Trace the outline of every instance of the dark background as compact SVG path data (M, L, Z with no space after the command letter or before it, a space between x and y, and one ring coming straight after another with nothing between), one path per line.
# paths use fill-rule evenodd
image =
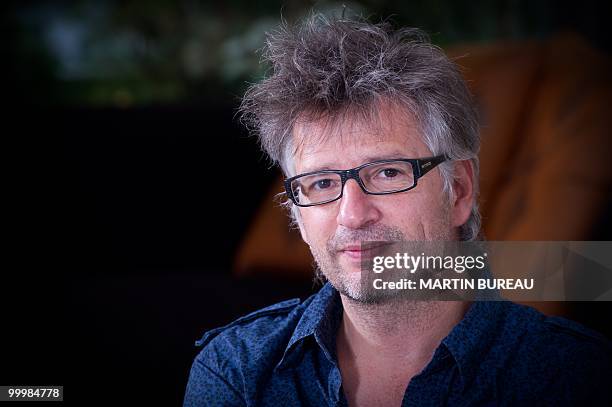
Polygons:
M238 280L230 276L234 254L260 202L276 174L235 117L237 103L247 81L256 81L265 71L254 51L263 45L263 33L278 23L281 12L291 22L314 7L320 10L341 10L341 3L297 1L283 3L236 1L222 2L172 1L27 1L3 2L2 22L3 72L3 130L5 261L0 288L1 312L0 385L65 385L65 402L75 405L128 404L180 405L195 351L193 343L207 329L227 323L238 316L274 302L311 293L314 285L309 281L268 279ZM378 18L391 16L397 24L423 27L438 45L526 38L542 38L563 30L579 31L592 45L609 54L612 46L603 3L588 1L369 1L347 3L351 11ZM609 335L604 304L576 305L576 319Z

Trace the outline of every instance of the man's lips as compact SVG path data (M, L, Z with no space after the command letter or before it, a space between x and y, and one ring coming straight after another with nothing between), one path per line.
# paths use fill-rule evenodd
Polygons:
M340 253L345 254L351 258L359 259L363 257L367 257L371 256L382 248L388 245L389 243L366 244L348 245L337 251Z

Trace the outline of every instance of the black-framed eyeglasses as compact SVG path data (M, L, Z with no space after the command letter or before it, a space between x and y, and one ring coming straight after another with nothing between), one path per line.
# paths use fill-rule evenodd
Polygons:
M417 187L417 180L441 163L449 158L443 154L433 157L416 159L391 159L376 161L364 164L352 169L344 170L324 170L305 173L289 178L284 181L285 190L288 196L297 206L306 207L324 204L340 199L342 196L345 183L350 179L354 179L365 193L373 195L383 195L404 192Z

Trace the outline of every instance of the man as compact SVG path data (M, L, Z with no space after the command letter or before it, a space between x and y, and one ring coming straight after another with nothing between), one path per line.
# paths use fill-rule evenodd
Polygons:
M286 190L293 217L327 284L307 301L290 300L247 315L226 326L207 332L198 343L203 347L192 367L183 405L401 405L570 404L603 400L602 380L609 374L610 346L603 338L567 320L546 317L532 309L507 302L413 301L393 295L377 295L362 284L361 260L373 254L363 242L476 240L481 228L477 204L479 135L477 117L468 91L456 66L416 29L393 30L389 25L313 16L294 28L284 27L269 36L265 56L274 69L269 77L249 89L241 106L245 121L258 133L262 147L287 175Z

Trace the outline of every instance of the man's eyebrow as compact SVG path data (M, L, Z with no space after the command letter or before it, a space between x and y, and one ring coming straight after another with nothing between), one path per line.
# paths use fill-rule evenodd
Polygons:
M385 160L394 159L415 158L417 157L408 157L405 153L395 152L386 153L377 155L371 155L364 158L363 162L358 165L360 165L371 162ZM341 170L347 168L341 168L337 165L332 165L328 163L323 163L318 165L308 165L304 167L301 173L313 172L317 171L330 170Z

